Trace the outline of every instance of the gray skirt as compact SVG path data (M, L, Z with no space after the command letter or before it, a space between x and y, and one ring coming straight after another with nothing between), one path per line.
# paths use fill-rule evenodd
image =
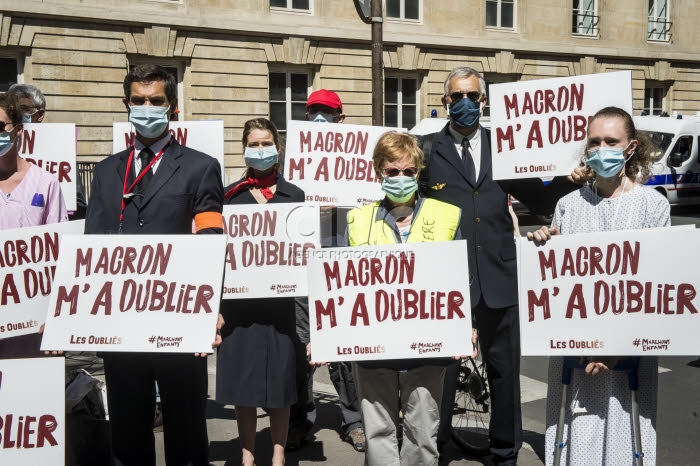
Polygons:
M296 390L295 350L291 336L279 331L274 325L254 323L246 326L234 326L231 333L225 337L217 353L216 400L220 404L250 407L279 408L289 407L297 401Z

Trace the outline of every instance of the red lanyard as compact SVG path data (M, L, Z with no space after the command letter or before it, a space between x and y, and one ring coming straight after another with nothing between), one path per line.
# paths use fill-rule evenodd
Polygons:
M124 212L127 198L131 197L130 194L138 183L162 156L172 140L172 137L161 150L156 154L151 162L144 168L141 171L132 184L127 187L128 179L132 162L135 152L135 148L132 146L127 163L126 171L124 179L123 195L122 196L121 203L119 231L121 234L123 227Z

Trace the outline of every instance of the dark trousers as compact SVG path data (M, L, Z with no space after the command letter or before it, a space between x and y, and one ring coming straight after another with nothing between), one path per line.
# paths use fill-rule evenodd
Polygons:
M290 426L307 431L312 429L316 419L316 410L313 395L313 379L315 367L309 365L306 355L306 345L309 341L309 325L308 302L307 298L296 298L296 341L297 401L291 408L290 417ZM345 434L362 425L360 405L350 362L337 362L329 364L329 375L339 397L342 418L341 427L341 433Z
M156 464L153 427L155 404L154 381L158 382L162 408L165 451L165 458L167 466L208 466L208 440L206 427L205 408L207 392L207 359L188 354L111 353L103 354L107 389L114 459L117 466L152 466Z
M490 450L497 462L501 462L515 459L522 444L522 425L519 376L520 372L520 342L518 312L518 305L500 309L489 309L482 299L472 311L478 332L481 352L487 368L487 377L490 389L491 415L489 428ZM441 422L438 438L439 445L450 441L451 415L455 397L458 364L451 364L446 370L441 411Z

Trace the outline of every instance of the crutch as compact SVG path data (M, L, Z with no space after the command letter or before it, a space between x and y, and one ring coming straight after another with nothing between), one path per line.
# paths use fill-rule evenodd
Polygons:
M643 459L644 455L642 451L639 407L637 399L637 391L639 387L638 380L638 373L640 358L626 358L619 361L613 369L619 371L626 371L628 375L628 384L631 394L631 418L634 444L633 447L633 464L636 466L643 466ZM561 382L562 382L561 400L556 435L554 454L554 466L560 466L562 450L564 446L563 439L563 429L565 418L567 397L573 369L578 368L582 369L586 366L579 363L579 357L564 357Z

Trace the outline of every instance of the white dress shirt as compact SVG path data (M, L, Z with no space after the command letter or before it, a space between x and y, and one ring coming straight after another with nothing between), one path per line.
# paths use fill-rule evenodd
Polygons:
M481 155L481 126L478 126L477 129L467 136L470 147L469 149L474 162L476 180L479 178ZM465 136L464 136L453 129L451 123L448 129L454 140L457 152L461 158L463 157L462 150L462 142Z

